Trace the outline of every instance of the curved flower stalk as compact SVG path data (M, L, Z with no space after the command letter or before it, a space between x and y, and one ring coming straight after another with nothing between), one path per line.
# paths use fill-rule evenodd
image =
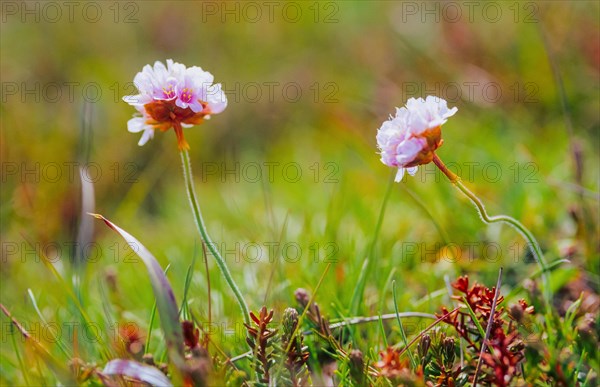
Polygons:
M384 164L398 169L395 181L400 182L406 169L411 176L416 173L418 166L433 162L463 194L469 198L475 206L483 222L487 223L504 222L516 229L526 240L536 260L541 266L544 285L546 303L551 297L547 274L548 269L541 250L537 241L533 235L522 223L507 215L489 216L486 211L480 199L463 184L460 178L449 170L435 152L442 144L441 127L447 120L451 116L457 112L457 108L448 109L446 100L433 96L427 96L425 100L421 99L410 98L405 107L397 108L396 115L383 123L377 134L377 141L381 156L381 160Z
M168 58L165 65L157 60L153 66L147 65L134 77L134 82L140 94L124 97L123 100L136 108L138 114L128 121L128 130L135 133L144 132L138 144L143 145L154 136L155 130L166 131L173 128L176 135L181 156L186 189L197 228L205 244L213 256L219 268L233 292L242 311L245 323L250 324L249 309L226 264L210 238L203 220L194 187L189 154L189 145L184 137L183 129L200 124L214 114L221 113L227 106L227 99L219 84L213 84L214 76L195 65L189 68Z

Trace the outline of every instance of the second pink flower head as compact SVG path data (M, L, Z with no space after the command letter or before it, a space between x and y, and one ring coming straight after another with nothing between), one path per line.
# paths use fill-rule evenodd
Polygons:
M441 146L443 141L441 137L441 127L447 120L451 116L457 112L457 108L448 109L446 100L433 96L427 96L425 100L421 98L410 98L407 102L405 107L397 108L396 115L383 123L377 134L377 142L381 157L381 161L388 166L398 168L395 181L399 182L404 175L405 169L411 176L416 173L418 165L426 164L432 161L435 150Z

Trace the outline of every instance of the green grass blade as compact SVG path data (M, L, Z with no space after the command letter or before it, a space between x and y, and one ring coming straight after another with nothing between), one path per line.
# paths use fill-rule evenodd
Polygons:
M36 251L37 255L45 266L54 276L60 284L61 288L67 292L80 314L85 326L88 327L93 326L92 320L91 320L82 304L72 288L65 280L48 257L44 253L43 249L36 248L35 244L23 236L24 239L31 248ZM105 346L105 342L100 334L95 334L95 330L92 329L91 332L94 332L94 339L103 346ZM108 360L108 353L104 352L103 355Z
M16 328L12 325L11 326L11 335L13 348L24 380L25 380L26 385L30 385L30 382L28 378L28 373L25 367L21 353L17 345L15 337L15 332L14 332Z
M145 346L145 354L149 353L149 346L154 323L155 319L157 306L156 301L155 301L152 309L150 319L147 336ZM166 275L170 267L170 263L164 270L165 275Z
M10 313L3 304L0 304L0 310L12 321L11 329L17 329L25 340L25 344L30 346L30 347L37 356L43 360L48 367L61 382L63 385L74 385L75 381L72 375L68 369L51 355L46 348L29 333ZM12 335L14 347L25 379L27 381L26 371L22 360L17 349L16 344L15 335Z
M392 283L392 290L393 294L394 306L397 321L399 325L401 335L404 345L407 346L408 342L400 317L398 306L396 290L396 282L395 279ZM416 369L417 365L412 353L410 350L407 350L413 369Z
M393 188L395 172L393 172L390 177L388 185L380 211L377 222L369 248L366 260L360 273L351 301L350 310L349 315L357 315L358 313L360 302L364 293L366 283L373 268L375 259L374 254L375 246L377 242L382 225L386 207Z
M32 302L33 306L41 321L47 326L49 325L46 319L45 319L38 306L34 295L30 288L29 290L28 288L28 294ZM61 351L67 358L71 358L71 355L62 341L61 335L57 335L56 340L56 342L58 346Z
M189 319L189 313L187 305L187 298L190 286L191 286L193 272L196 260L197 255L195 247L194 249L194 255L193 253L192 261L188 267L186 274L184 286L184 292L181 304L179 311L179 315L186 319Z

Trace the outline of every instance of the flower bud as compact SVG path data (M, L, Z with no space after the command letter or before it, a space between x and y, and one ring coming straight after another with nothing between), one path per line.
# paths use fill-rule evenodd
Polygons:
M422 357L422 359L426 357L430 348L431 343L431 339L430 335L426 333L421 338L417 347L418 354L421 359Z
M448 369L452 368L455 358L455 342L454 338L450 337L446 337L442 343L442 351L444 366Z
M292 335L296 329L298 325L299 318L298 317L298 312L293 308L286 308L284 311L282 320L283 334L286 338Z
M353 380L359 384L363 384L364 380L364 368L365 366L363 354L360 350L356 349L352 349L349 354L349 362L350 374Z
M296 300L301 307L304 308L307 306L310 300L310 296L307 290L302 288L298 288L295 292L294 294Z

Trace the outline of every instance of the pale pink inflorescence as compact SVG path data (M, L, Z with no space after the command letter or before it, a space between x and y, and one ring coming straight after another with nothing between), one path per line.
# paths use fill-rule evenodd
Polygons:
M157 61L153 66L147 65L134 77L134 83L140 94L124 97L123 100L136 108L139 114L128 121L128 131L135 133L144 132L138 144L143 145L153 137L156 129L165 131L173 127L177 136L180 150L190 148L183 136L182 128L189 127L199 124L205 119L209 119L211 114L221 113L227 107L227 98L221 88L221 84L213 84L214 79L212 74L196 66L188 67L168 59L165 66L162 62Z
M425 100L421 98L410 98L407 102L405 107L397 108L395 116L384 122L378 130L377 141L381 156L381 160L385 165L398 168L395 181L399 182L404 175L405 169L411 175L415 174L419 165L426 164L432 161L435 150L442 145L441 128L448 118L457 112L457 108L448 109L446 100L433 96L427 96Z

